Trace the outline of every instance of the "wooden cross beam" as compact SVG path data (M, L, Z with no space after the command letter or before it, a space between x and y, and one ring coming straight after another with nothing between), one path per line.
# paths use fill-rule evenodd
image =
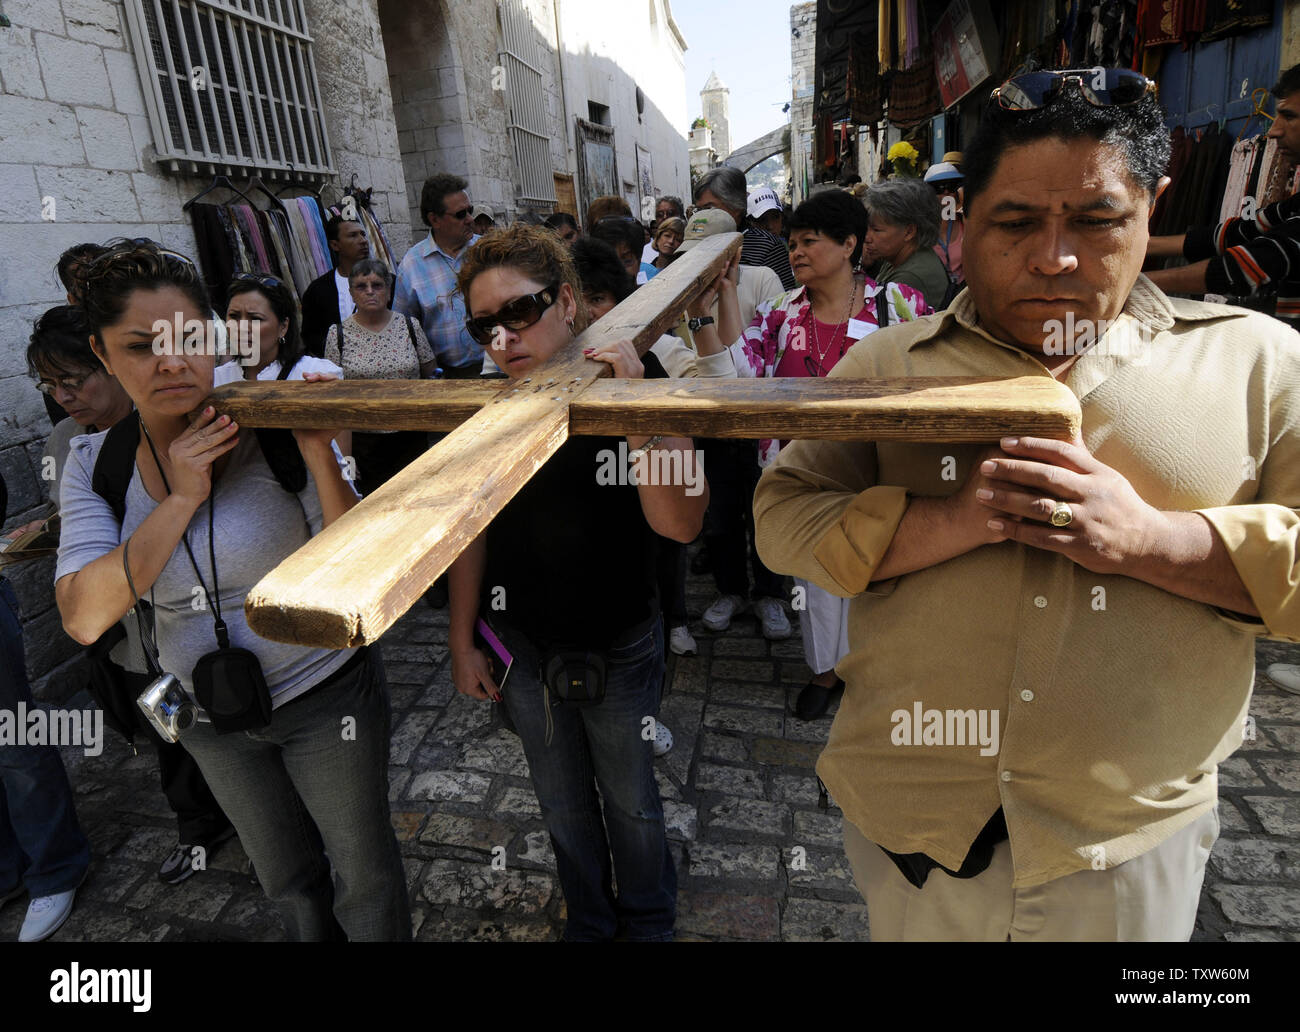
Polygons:
M1072 392L1049 377L868 381L809 379L607 381L609 366L584 359L582 350L630 338L641 354L678 321L687 304L706 288L740 246L739 233L705 239L531 373L518 381L350 381L309 385L285 382L234 383L215 392L207 402L245 426L453 430L448 436L276 567L251 590L244 605L251 629L267 639L339 649L374 641L408 609L572 434L672 433L706 437L867 440L988 441L1008 433L1072 439L1080 430L1081 412Z

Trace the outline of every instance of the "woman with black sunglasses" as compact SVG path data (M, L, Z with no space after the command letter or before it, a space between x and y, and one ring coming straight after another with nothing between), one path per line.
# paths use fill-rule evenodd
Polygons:
M523 742L532 780L552 842L567 907L566 940L671 940L675 918L676 878L653 768L652 745L664 670L663 631L656 595L655 533L688 543L701 527L708 492L702 478L656 476L651 470L698 471L698 460L690 439L630 435L624 438L572 437L551 457L450 569L450 642L455 686L464 695L503 702ZM548 229L517 225L483 238L467 255L458 277L469 311L468 329L508 377L523 380L567 346L589 323L580 285L566 246ZM638 358L630 342L620 341L587 355L626 379L665 374L653 355ZM487 654L475 646L475 625L481 614L514 660L502 685L495 682Z
M719 318L722 342L729 342L739 375L758 377L825 377L853 344L887 323L914 319L930 312L918 290L895 282L882 287L857 270L867 230L867 212L860 202L844 191L826 191L800 204L791 217L789 244L791 268L800 286L760 303L749 326L741 330L735 284L725 277L720 283ZM814 584L796 579L801 597L797 598L806 662L815 675L796 700L795 715L813 720L827 712L833 693L843 687L833 668L847 652L847 600L836 598ZM759 465L765 467L775 459L782 442L762 439L759 444ZM714 327L706 326L697 332L697 342L712 349Z
M389 815L387 770L390 712L382 661L377 648L332 650L270 642L253 635L244 616L244 597L259 579L357 503L326 430L294 431L296 464L209 407L190 417L213 388L215 332L201 349L169 338L157 328L209 322L206 288L192 262L150 244L128 242L113 247L87 271L84 306L94 354L132 399L138 412L107 432L74 439L62 480L62 530L54 589L65 631L87 645L127 614L141 594L151 602L149 621L136 606L152 663L174 676L186 698L209 706L199 721L179 736L238 832L267 895L278 905L291 939L407 940L412 935L404 875ZM125 455L130 476L117 506L101 493L98 461L104 453Z

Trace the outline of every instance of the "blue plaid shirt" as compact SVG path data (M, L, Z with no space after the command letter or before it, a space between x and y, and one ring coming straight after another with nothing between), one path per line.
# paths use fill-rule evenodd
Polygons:
M465 326L467 315L464 299L456 289L456 277L465 253L480 237L475 234L454 259L436 245L431 232L410 249L399 264L393 310L419 319L441 368L460 367L483 362L483 348L469 336Z

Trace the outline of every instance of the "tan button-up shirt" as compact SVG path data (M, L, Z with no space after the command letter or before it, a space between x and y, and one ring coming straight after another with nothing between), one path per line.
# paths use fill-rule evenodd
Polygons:
M764 472L754 500L759 554L772 569L806 578L851 602L849 655L836 667L848 686L817 769L846 816L867 837L895 853L923 852L957 870L979 831L1000 805L1005 812L1018 887L1126 861L1149 850L1217 804L1217 765L1240 745L1253 679L1255 635L1300 641L1300 335L1275 320L1243 309L1173 300L1140 277L1124 309L1151 333L1125 356L1119 346L1085 351L1063 381L1081 401L1084 441L1093 455L1125 476L1144 500L1159 509L1202 512L1222 538L1263 620L1251 621L1123 576L1094 574L1055 553L1011 542L988 545L930 568L876 583L872 574L890 543L911 495L947 496L961 487L982 445L796 441ZM967 291L946 312L875 333L851 349L830 375L837 377L984 376L1051 375L1039 361L983 332Z

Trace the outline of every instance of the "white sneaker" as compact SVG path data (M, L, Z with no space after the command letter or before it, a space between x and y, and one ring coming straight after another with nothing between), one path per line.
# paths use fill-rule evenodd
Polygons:
M72 912L76 889L53 895L35 898L30 902L25 920L19 935L19 942L38 942L50 937L63 925Z
M1269 679L1280 688L1293 694L1300 694L1300 666L1290 664L1274 663L1267 668L1266 673Z
M670 650L677 655L696 655L698 651L697 644L686 625L680 625L671 629L669 643Z
M791 626L779 600L769 597L755 599L752 605L760 620L763 636L768 640L783 640L789 638L791 634Z
M671 732L662 722L656 721L655 738L653 744L653 753L656 758L661 757L666 754L673 748L674 740Z
M702 621L705 627L712 631L724 631L729 628L732 618L745 607L745 600L738 595L719 595L705 611L702 617Z

